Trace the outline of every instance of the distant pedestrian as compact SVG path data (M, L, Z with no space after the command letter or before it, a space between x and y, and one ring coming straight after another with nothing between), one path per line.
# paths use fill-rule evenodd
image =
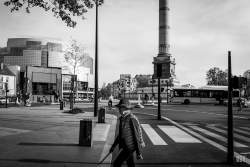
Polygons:
M135 166L134 161L134 152L136 152L136 155L137 159L143 159L142 155L141 150L145 145L142 135L141 127L139 122L136 116L133 114L131 112L132 107L127 99L121 99L119 103L115 106L119 108L119 113L122 115L119 119L119 132L110 150L112 153L117 144L119 144L119 148L120 150L119 154L114 161L113 164L114 167L121 167L123 162L126 161L128 167L133 167Z
M147 104L149 99L149 97L147 93L146 93L144 98L145 102L145 104Z
M108 107L111 108L112 108L113 98L112 94L109 98L108 103Z
M240 112L242 112L242 107L244 103L243 100L244 99L240 97L238 100L238 102L237 102L239 107L238 110Z

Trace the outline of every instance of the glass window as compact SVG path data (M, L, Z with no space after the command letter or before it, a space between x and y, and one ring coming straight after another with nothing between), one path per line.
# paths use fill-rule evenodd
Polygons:
M209 91L202 90L201 92L200 90L200 97L203 98L208 98L209 96Z
M192 90L192 97L199 97L199 91L197 90Z
M191 95L191 90L186 90L188 91L184 91L183 94L184 97L190 97Z

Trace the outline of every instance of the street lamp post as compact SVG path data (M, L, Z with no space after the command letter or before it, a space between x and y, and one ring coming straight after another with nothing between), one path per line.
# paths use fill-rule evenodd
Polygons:
M98 4L99 0L96 0L96 24L95 39L95 89L94 104L94 114L95 118L97 116L98 104Z

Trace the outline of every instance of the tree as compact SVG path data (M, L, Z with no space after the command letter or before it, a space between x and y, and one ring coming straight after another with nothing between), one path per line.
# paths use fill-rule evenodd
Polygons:
M64 52L64 56L65 60L69 66L73 69L73 74L76 75L76 73L80 65L81 66L88 59L87 55L84 51L84 48L80 43L73 39L71 39L70 44L69 44Z
M100 92L100 96L104 98L105 99L107 99L111 94L111 92L112 84L108 83L110 84L107 84L107 86L101 88Z
M207 85L219 85L224 86L228 85L228 75L227 70L224 71L217 67L212 67L214 68L211 68L207 71L206 76L207 81Z
M64 52L64 56L65 60L67 63L67 65L73 69L73 75L76 76L76 72L78 71L79 66L83 65L86 58L87 60L86 54L82 45L75 40L73 39L71 39L70 43ZM71 83L72 81L71 91L71 95L70 100L72 108L73 106L72 102L74 95L73 97L74 92L74 88L76 84L76 96L78 99L77 87L78 87L76 83L75 85L75 81L77 84L77 80L73 76Z
M104 0L6 0L3 4L9 7L11 12L15 11L19 11L21 9L25 8L26 12L30 14L30 9L34 7L38 7L43 9L46 11L51 11L54 15L55 17L59 18L67 24L67 26L71 27L75 27L76 25L76 21L72 20L73 16L80 16L84 19L84 14L89 10L87 9L93 8L94 5L97 1L99 5L103 4Z

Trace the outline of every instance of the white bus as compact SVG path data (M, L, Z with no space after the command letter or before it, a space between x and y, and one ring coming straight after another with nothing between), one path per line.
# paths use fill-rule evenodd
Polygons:
M223 104L224 101L227 101L228 93L228 87L226 86L203 86L205 87L197 88L173 88L172 97L171 101L174 103L182 103L186 104L193 103L211 103L215 104L218 103ZM240 97L240 93L239 90L233 90L233 103L236 103L239 97Z

